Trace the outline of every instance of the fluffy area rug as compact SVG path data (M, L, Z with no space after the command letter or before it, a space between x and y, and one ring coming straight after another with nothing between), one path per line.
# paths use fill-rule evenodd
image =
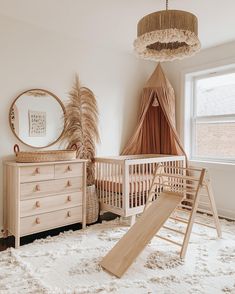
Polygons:
M235 293L235 222L222 221L223 239L217 239L215 230L195 225L192 234L185 261L181 261L178 256L178 248L173 245L155 237L121 279L116 278L103 271L99 264L102 258L124 234L128 230L128 226L121 223L117 220L91 226L84 231L68 231L57 236L38 240L31 244L23 246L16 250L11 248L0 254L0 294L17 293L95 293L149 293L171 294L176 293L182 294L211 293ZM175 233L163 232L160 232L177 240ZM180 224L177 228L182 229Z

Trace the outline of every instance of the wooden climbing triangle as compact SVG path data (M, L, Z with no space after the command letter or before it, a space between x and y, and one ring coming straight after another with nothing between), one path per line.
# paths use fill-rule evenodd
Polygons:
M194 168L186 168L161 164L156 167L155 172L144 211L138 220L102 260L100 264L103 268L117 277L121 277L153 237L156 236L177 246L180 247L180 258L185 258L186 253L194 222L195 223L216 229L218 237L221 237L221 230L208 172L204 169ZM182 242L176 241L171 238L161 235L161 230L166 230L172 232L181 236ZM177 223L183 224L186 227L182 230L177 228ZM211 215L215 225L211 227ZM170 224L166 221L171 220ZM198 215L200 219L197 221Z

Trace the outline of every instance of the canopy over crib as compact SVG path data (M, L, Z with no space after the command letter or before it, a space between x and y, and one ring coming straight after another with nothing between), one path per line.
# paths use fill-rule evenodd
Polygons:
M142 92L140 111L137 126L133 135L124 149L122 153L123 155L136 154L161 154L186 155L175 126L175 98L174 91L169 81L165 75L160 64L159 63L155 70L145 86Z

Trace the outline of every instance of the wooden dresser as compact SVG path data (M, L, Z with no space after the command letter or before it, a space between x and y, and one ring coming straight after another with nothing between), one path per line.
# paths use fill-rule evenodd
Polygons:
M47 230L75 223L81 222L84 229L86 225L86 160L75 160L73 161L67 161L40 163L17 163L12 161L4 163L4 189L5 193L4 202L4 227L5 235L11 234L15 236L15 247L20 247L20 237Z

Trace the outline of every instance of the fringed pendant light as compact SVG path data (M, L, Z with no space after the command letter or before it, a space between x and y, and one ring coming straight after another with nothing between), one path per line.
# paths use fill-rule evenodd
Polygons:
M198 21L196 16L189 12L177 10L168 10L168 0L166 0L166 10L155 12L145 16L139 21L137 31L137 38L134 42L134 48L137 55L144 59L147 59L157 61L171 61L177 59L182 59L193 55L200 50L201 46L198 37Z

